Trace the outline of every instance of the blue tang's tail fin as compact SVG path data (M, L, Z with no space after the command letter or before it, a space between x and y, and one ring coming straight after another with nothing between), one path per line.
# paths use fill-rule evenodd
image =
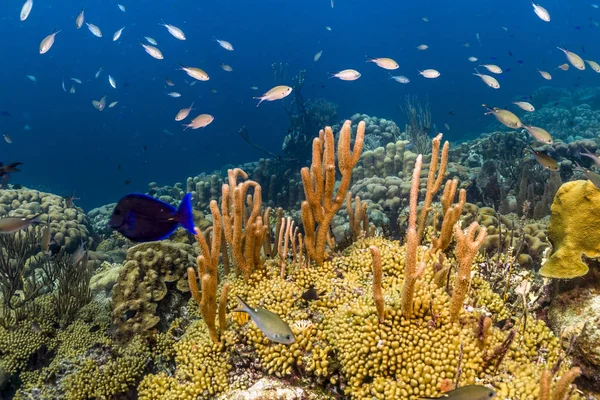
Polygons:
M194 228L195 228L192 205L191 202L192 193L190 192L185 195L180 204L179 208L177 212L176 217L177 222L181 224L184 228L190 232L190 233L195 234Z

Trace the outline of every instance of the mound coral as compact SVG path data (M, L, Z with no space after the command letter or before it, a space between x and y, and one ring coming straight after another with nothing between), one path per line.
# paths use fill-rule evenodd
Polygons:
M589 269L582 259L582 255L591 258L600 257L600 242L591 238L600 238L600 192L591 181L572 181L562 185L555 198L552 207L552 213L548 233L548 237L553 246L553 252L547 261L540 270L541 275L553 278L573 278L586 275Z

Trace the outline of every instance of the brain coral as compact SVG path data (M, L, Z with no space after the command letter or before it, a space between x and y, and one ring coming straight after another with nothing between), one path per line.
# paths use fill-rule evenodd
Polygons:
M65 246L69 252L74 251L82 242L86 243L93 235L90 222L83 211L76 207L69 207L65 198L52 194L24 188L13 190L0 190L0 216L31 217L40 213L40 220L45 222L49 217L52 235L54 240L58 245Z

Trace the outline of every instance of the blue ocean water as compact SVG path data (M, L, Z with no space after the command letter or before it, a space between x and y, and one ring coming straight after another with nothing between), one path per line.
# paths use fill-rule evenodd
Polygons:
M471 138L483 133L492 121L483 115L482 103L501 108L543 86L595 86L600 77L589 69L564 74L555 67L567 61L557 46L563 46L588 59L600 61L600 50L597 40L600 11L588 2L549 0L542 3L552 16L551 24L537 18L529 1L393 1L335 0L333 9L329 0L212 1L121 1L127 12L120 12L116 1L79 1L34 0L33 9L27 21L18 20L22 3L14 1L0 3L0 89L0 110L11 114L0 118L0 133L7 133L14 143L0 143L0 162L23 162L22 172L12 175L11 182L67 196L74 188L84 209L115 201L128 192L144 192L151 180L165 185L223 166L257 159L262 155L238 137L239 127L246 126L254 141L278 153L289 122L283 102L264 102L258 109L253 98L274 86L272 63L289 63L289 79L300 70L306 69L305 99L324 98L337 104L340 120L358 112L391 119L403 127L404 115L400 106L407 94L429 99L435 124L451 141ZM193 103L196 113L214 114L215 121L205 129L184 131L174 117L178 110ZM471 73L479 63L497 64L507 71L499 78L500 90L490 89ZM389 79L388 72L366 61L366 56L394 58L401 66L392 75L405 75L412 81L404 86ZM190 78L178 69L178 63L204 68L211 79L189 87ZM155 38L165 58L157 61L146 54L137 41L146 35ZM77 31L74 20L83 7L86 21L99 26L104 37L96 38L85 27ZM329 78L329 72L355 68L363 75L352 83ZM48 54L39 55L39 42L56 28L61 30ZM158 24L163 20L184 30L188 40L179 42ZM107 102L120 101L116 107L99 112L91 104L106 94ZM418 69L435 68L442 73L438 79L426 79L418 75ZM236 51L227 52L214 41L214 37L231 41ZM543 81L536 69L551 71L554 80ZM125 26L121 40L112 42L112 33ZM117 90L109 86L108 73L116 79ZM221 62L233 66L233 73L221 70ZM165 76L175 82L174 88L164 87ZM76 94L62 91L63 78L68 91L75 84ZM323 49L322 59L315 63L312 56ZM181 92L180 99L166 96L169 91ZM430 46L425 52L415 49L420 43ZM101 66L104 70L97 80L93 77ZM468 62L470 55L479 58L478 63ZM34 75L38 81L34 83L25 75ZM82 79L81 86L70 78Z

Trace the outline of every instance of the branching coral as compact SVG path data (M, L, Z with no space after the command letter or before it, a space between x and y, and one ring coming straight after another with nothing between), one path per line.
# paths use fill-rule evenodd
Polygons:
M336 175L335 162L334 137L331 127L327 127L319 132L319 137L313 140L312 163L310 169L306 167L302 168L301 173L306 200L302 202L302 218L305 234L305 245L308 255L318 265L322 265L325 258L325 249L329 234L331 220L342 205L351 182L352 170L359 160L363 148L365 126L364 121L358 124L354 147L350 150L351 134L351 123L348 119L342 127L339 135L337 155L338 161L338 168L342 176L340 184L334 197L335 173Z

